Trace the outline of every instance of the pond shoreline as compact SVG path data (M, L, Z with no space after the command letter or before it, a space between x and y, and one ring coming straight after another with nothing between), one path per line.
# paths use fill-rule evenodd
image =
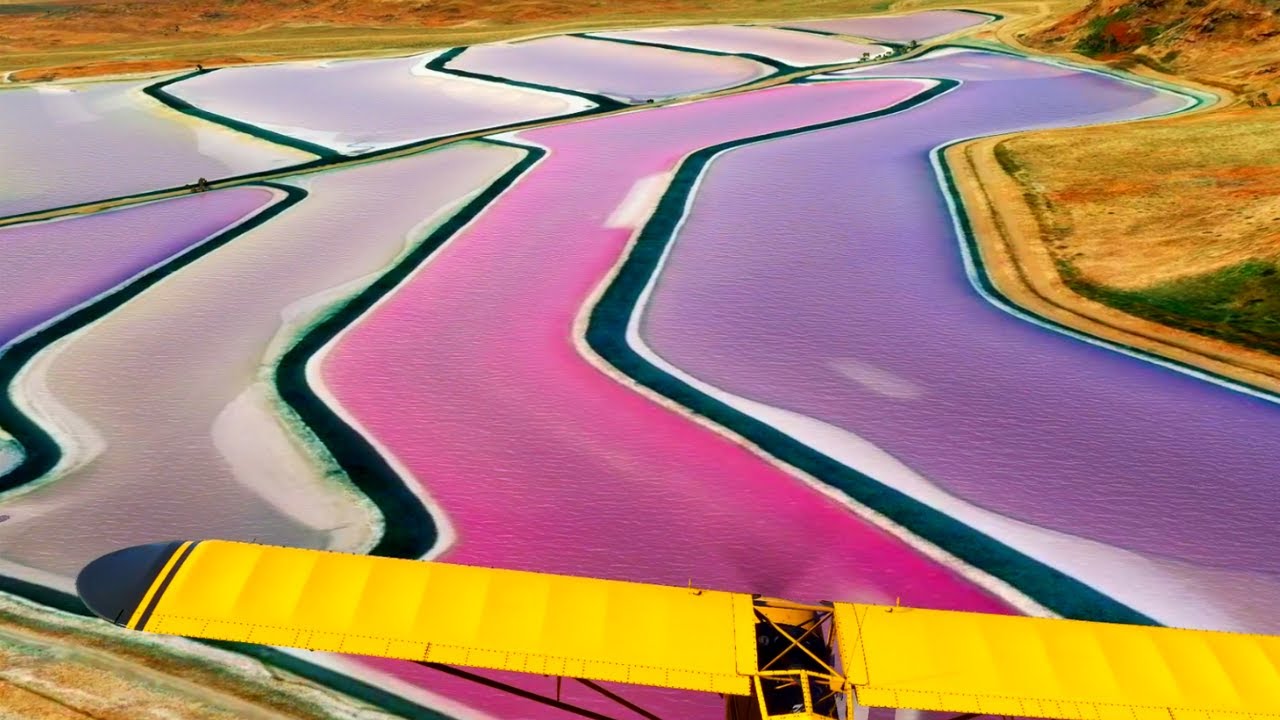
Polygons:
M969 218L975 240L985 262L985 272L997 290L1021 308L1088 335L1160 357L1273 395L1280 394L1280 358L1265 352L1144 319L1078 294L1065 283L1044 240L1049 235L1039 215L1027 200L1025 182L1010 176L996 158L996 148L1011 138L1051 134L1055 129L975 139L949 147L942 156L954 175L954 188ZM1122 73L1103 63L1077 55L1045 52L1019 42L1019 30L1050 17L1041 5L1041 14L1016 16L978 33L1027 56L1065 60L1074 65L1158 86L1174 87L1207 98L1197 106L1172 115L1136 120L1115 125L1170 123L1194 114L1214 113L1233 106L1234 92L1141 66Z

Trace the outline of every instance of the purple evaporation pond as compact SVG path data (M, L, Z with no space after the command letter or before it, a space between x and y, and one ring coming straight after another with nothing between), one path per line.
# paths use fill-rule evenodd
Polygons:
M274 193L264 188L243 187L204 193L83 216L0 228L0 347L33 328L135 276L142 271L197 244L271 202Z
M948 10L931 10L903 15L870 16L840 19L786 23L780 27L809 29L894 42L905 42L913 40L920 40L943 35L988 22L990 18L976 13Z
M773 69L745 58L725 57L566 36L557 36L529 41L472 46L451 61L447 67L555 87L594 93L636 101L667 98L731 87L769 74Z
M1185 101L1096 73L1078 72L997 54L961 52L877 72L966 78L963 86L907 113L759 145L724 156L714 165L668 258L641 332L658 354L696 377L737 394L826 421L865 438L939 485L972 503L1007 516L1140 552L1215 567L1280 573L1280 559L1267 541L1280 519L1272 473L1280 456L1280 410L1275 404L1071 338L1008 315L975 293L965 270L948 207L929 159L931 149L954 139L1020 129L1115 120L1172 111ZM787 183L762 168L788 167Z

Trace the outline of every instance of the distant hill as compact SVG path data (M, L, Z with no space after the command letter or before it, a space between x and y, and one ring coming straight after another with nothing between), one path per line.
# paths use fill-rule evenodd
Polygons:
M192 68L197 62L209 66L308 57L360 56L390 51L413 52L425 49L498 41L529 35L605 28L838 17L884 11L890 0L559 0L0 0L0 82L37 80Z
M1026 42L1049 50L1071 51L1120 64L1137 62L1233 90L1241 95L1242 100L1254 106L1280 106L1280 0L1092 0L1082 9L1055 21L1026 38Z

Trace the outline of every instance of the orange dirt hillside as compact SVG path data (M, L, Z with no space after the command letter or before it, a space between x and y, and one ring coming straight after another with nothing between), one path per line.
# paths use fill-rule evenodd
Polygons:
M463 1L419 2L408 0L305 0L298 2L261 2L254 0L145 0L130 2L82 2L58 0L45 3L0 4L5 16L3 26L4 43L11 50L46 50L54 48L145 40L172 41L232 35L290 26L319 26L353 28L412 28L446 27L465 21L486 21L504 23L572 17L580 10L571 3L511 2L472 3Z
M1241 94L1244 101L1254 106L1280 105L1280 0L1092 0L1086 7L1043 27L1025 40L1028 44L1052 51L1082 53L1102 60L1139 62L1154 68L1226 88Z
M126 3L95 0L0 0L0 74L12 72L11 81L168 70L200 63L211 65L302 57L330 57L488 42L526 35L605 27L704 22L727 22L850 15L881 11L889 4L881 0L545 0L237 0L135 0Z

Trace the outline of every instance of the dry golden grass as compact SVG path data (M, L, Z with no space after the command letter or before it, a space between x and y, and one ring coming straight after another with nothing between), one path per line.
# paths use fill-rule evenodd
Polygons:
M999 218L987 228L982 242L1010 268L995 271L1000 288L1023 305L1051 316L1069 313L1068 324L1090 333L1140 347L1280 393L1280 195L1280 108L1257 109L1238 105L1221 110L1162 120L1034 134L1002 140L969 153L971 173L981 177L986 195L1003 182L1009 186L991 204Z
M1093 336L1130 346L1280 393L1280 357L1265 350L1262 344L1238 342L1247 332L1258 329L1257 322L1248 327L1205 327L1185 320L1203 320L1203 316L1181 319L1166 313L1132 313L1132 297L1087 291L1108 288L1102 283L1083 288L1079 278L1067 279L1042 230L1043 221L1026 200L1028 190L995 161L994 148L1008 139L996 137L952 147L946 152L991 280L1010 301L1033 312ZM1214 310L1217 302L1204 303L1204 295L1217 293L1223 283L1194 281L1204 275L1196 275L1191 283L1207 290L1192 300L1192 310ZM1226 329L1246 332L1211 332Z
M38 617L24 605L0 600L0 720L82 720L87 717L103 720L136 720L147 716L177 720L320 720L339 716L332 705L318 703L316 698L335 696L283 673L255 675L215 668L212 664L172 653L105 625L76 619L60 622L48 616ZM391 717L364 706L358 706L370 720ZM343 699L349 710L357 707Z
M1273 259L1280 256L1280 197L1280 108L1265 106L1280 99L1280 4L1272 0L1093 0L1085 8L1037 23L1011 42L1037 50L1066 54L1077 60L1088 60L1071 52L1100 18L1131 16L1122 22L1136 28L1151 26L1160 30L1150 43L1099 58L1108 64L1130 66L1135 59L1144 63L1132 69L1217 92L1223 100L1212 110L1151 121L1030 133L1002 141L992 148L1021 186L1009 203L1029 202L1041 225L1040 239L1055 260L1069 262L1087 281L1126 291L1214 271L1252 259Z
M973 143L952 153L966 207L971 208L993 279L1006 294L1025 307L1076 328L1280 392L1280 206L1274 189L1280 185L1280 100L1280 0L1092 0L1081 9L1054 3L995 28L989 35L1019 49L1067 55L1075 61L1115 66L1220 96L1212 107L1182 116L1088 128L1053 130ZM1116 17L1127 18L1119 29L1135 46L1109 49L1093 60L1070 51L1100 28L1113 28Z
M1280 259L1280 110L1239 108L1157 122L1075 129L1015 137L1002 142L995 151L1007 171L1013 170L1041 220L1042 236L1054 258L1072 264L1086 280L1120 289L1142 288L1193 275L1208 273L1255 258Z

